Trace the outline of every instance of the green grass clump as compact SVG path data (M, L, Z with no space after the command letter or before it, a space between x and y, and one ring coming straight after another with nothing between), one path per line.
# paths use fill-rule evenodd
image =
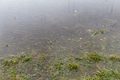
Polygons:
M75 59L78 60L84 60L86 58L77 56Z
M19 58L16 59L20 60L24 59L26 56L26 54L23 54L17 57Z
M6 59L3 63L4 63L3 66L3 67L7 66L8 67L13 67L22 61L22 63L27 62L32 60L32 57L28 57L24 54L21 55L16 58L10 60Z
M78 64L78 63L75 64L69 63L68 62L67 66L69 70L69 71L74 70L78 71L77 70L79 65Z
M22 60L23 64L25 62L27 62L32 60L32 57L26 57Z
M61 70L64 64L62 62L60 63L56 63L53 65L57 68L55 69Z
M105 68L105 70L99 69L100 70L95 73L96 77L100 80L116 80L120 79L120 74L117 70L109 69L106 70Z
M99 32L99 30L95 31L94 32L93 36L98 35L101 33L102 34L104 34L104 28L102 31L102 28Z
M49 56L41 55L38 57L38 60L46 60L48 57Z
M5 60L4 62L4 66L10 66L10 61L9 60Z
M11 59L13 60L5 60L4 62L4 66L3 64L4 68L6 66L11 67L9 66L14 66L20 62L16 59Z
M90 60L84 57L80 57L78 55L75 59L75 60L82 61L89 63L91 63Z
M12 59L11 62L13 66L19 63L20 62L16 59Z
M99 78L89 77L85 77L81 80L101 80Z
M110 54L109 59L113 61L118 61L116 60L120 61L120 57L119 57L115 55L111 55Z
M100 69L99 67L98 71L95 72L94 75L95 73L94 77L88 76L89 77L85 76L84 79L81 80L120 80L120 74L117 70L111 69Z
M1 78L0 80L22 80L24 79L14 77L13 75L12 77L6 78Z
M99 31L102 32L100 33L104 34L104 29Z
M102 59L100 55L99 55L95 52L91 53L88 53L87 55L88 59L89 59L96 62L97 61L103 60Z
M99 31L98 30L94 32L93 37L95 35L99 35Z

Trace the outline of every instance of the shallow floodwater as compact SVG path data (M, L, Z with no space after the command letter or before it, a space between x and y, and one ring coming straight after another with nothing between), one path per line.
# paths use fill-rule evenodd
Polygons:
M119 22L120 16L120 1L118 0L0 0L0 56L11 54L17 54L22 52L31 51L35 51L40 52L45 54L52 50L53 52L57 52L61 47L64 48L68 49L72 53L77 53L77 51L85 52L89 52L94 51L106 54L115 54L120 52L120 20ZM104 34L100 33L99 35L94 35L96 30L104 30Z
M17 79L24 80L82 80L87 80L92 79L99 80L120 79L120 62L119 64L120 58L119 54L120 52L120 9L120 0L0 0L0 79L9 80Z

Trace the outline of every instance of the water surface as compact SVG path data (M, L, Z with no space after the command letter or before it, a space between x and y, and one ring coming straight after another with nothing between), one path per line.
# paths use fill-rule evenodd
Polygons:
M120 41L120 30L119 25L120 27L120 20L119 22L120 16L120 1L118 0L66 0L36 0L0 0L0 56L11 54L16 54L18 53L27 51L32 50L45 53L51 45L54 46L53 52L54 52L60 49L55 48L61 46L62 46L73 51L73 52L79 50L87 52L94 51L100 52L106 54L114 53L119 53L120 45L119 47ZM105 33L97 36L93 36L93 34L91 31L95 30L95 31L99 30L103 30L104 28L105 32ZM94 45L95 46L86 46L87 41L93 41ZM49 44L49 41L52 41L52 44ZM6 45L7 44L10 46L6 47Z

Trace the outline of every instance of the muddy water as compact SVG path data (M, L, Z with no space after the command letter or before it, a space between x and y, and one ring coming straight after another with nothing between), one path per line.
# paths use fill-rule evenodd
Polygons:
M53 52L58 51L60 46L64 47L73 52L77 53L79 50L85 52L89 52L94 51L107 54L113 53L115 54L120 52L120 20L119 22L120 16L120 1L118 0L65 0L15 0L0 0L0 56L11 54L15 54L27 51L36 51L44 53L49 53L49 49L50 51L52 45L52 50ZM93 31L102 30L104 29L104 34L95 35L95 37ZM8 47L6 46L8 43Z

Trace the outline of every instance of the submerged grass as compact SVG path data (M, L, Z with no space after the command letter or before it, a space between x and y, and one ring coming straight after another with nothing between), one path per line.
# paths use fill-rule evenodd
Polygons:
M25 62L27 62L32 60L32 57L26 57L22 60L23 64Z
M101 68L97 66L101 61L106 64L108 64L109 61L113 61L115 58L115 60L119 60L119 57L113 56L114 55L108 56L104 56L99 54L95 52L91 52L83 55L77 56L71 56L72 61L68 62L67 60L67 62L63 60L56 60L59 62L54 61L52 62L56 62L54 64L50 62L46 62L54 58L53 56L49 56L49 58L48 59L48 55L40 55L39 54L38 59L34 58L36 56L28 56L25 54L23 54L15 58L9 60L9 59L4 60L2 65L1 70L4 75L1 76L1 80L33 80L36 76L36 80L46 79L53 80L62 80L60 79L66 80L71 79L83 80L113 80L120 79L120 76L119 69L110 68L109 66ZM93 69L92 73L88 71L95 68L95 72ZM87 74L86 73L88 74L82 78L81 78L83 75ZM79 75L77 74L81 74L81 76ZM69 56L68 58L70 58ZM72 59L73 58L75 59ZM105 61L107 62L104 62ZM87 63L84 63L85 62Z
M16 59L11 59L13 60L6 60L4 61L4 65L3 66L11 67L12 65L12 67L18 64L20 62Z
M85 77L84 80L119 80L120 78L120 74L117 70L109 69L99 69L98 71L94 72L95 77L92 77L88 76L90 77Z
M118 61L116 60L120 61L120 59L119 55L111 55L110 54L109 59L113 61Z
M97 62L103 60L104 60L101 55L100 55L95 52L90 52L92 53L87 53L87 54L81 57L78 56L74 59L81 61L81 60L89 63L90 62L92 61Z
M68 63L67 66L70 72L72 70L78 71L77 70L79 66L79 64L77 62L76 64Z
M87 40L83 38L79 35L80 38L76 38L73 34L71 38L67 37L68 38L66 42L70 42L68 43L71 47L68 49L66 45L60 43L62 43L61 41L65 42L64 41L65 36L63 36L62 40L60 39L61 40L46 39L47 44L47 48L44 41L44 43L39 42L39 44L36 44L35 47L38 46L39 50L40 51L36 51L34 55L33 53L34 53L32 49L31 53L24 53L20 55L10 59L4 59L0 61L0 79L3 80L119 80L120 78L120 71L119 67L120 63L119 63L120 59L120 57L116 55L113 55L107 56L103 54L101 54L98 51L100 48L104 50L107 48L104 49L96 43L90 39L88 40ZM104 29L99 31L98 30L93 32L94 33L93 35L105 34L104 33ZM76 44L79 44L80 47L75 50L76 48ZM78 30L76 33L80 33ZM82 39L84 43L81 43ZM115 66L115 64L118 64L118 65ZM71 43L72 45L72 46L70 45ZM113 60L114 62L114 63L112 62ZM59 35L58 38L60 37ZM101 41L103 40L102 38ZM100 67L97 66L99 65Z
M88 53L87 56L88 59L96 62L102 60L103 60L101 56L95 52L91 52L93 53Z
M120 79L120 74L117 70L109 69L100 69L96 72L95 73L96 77L101 80L111 80L112 79L113 80Z
M55 63L54 65L56 69L61 70L64 64L62 62L60 63Z

